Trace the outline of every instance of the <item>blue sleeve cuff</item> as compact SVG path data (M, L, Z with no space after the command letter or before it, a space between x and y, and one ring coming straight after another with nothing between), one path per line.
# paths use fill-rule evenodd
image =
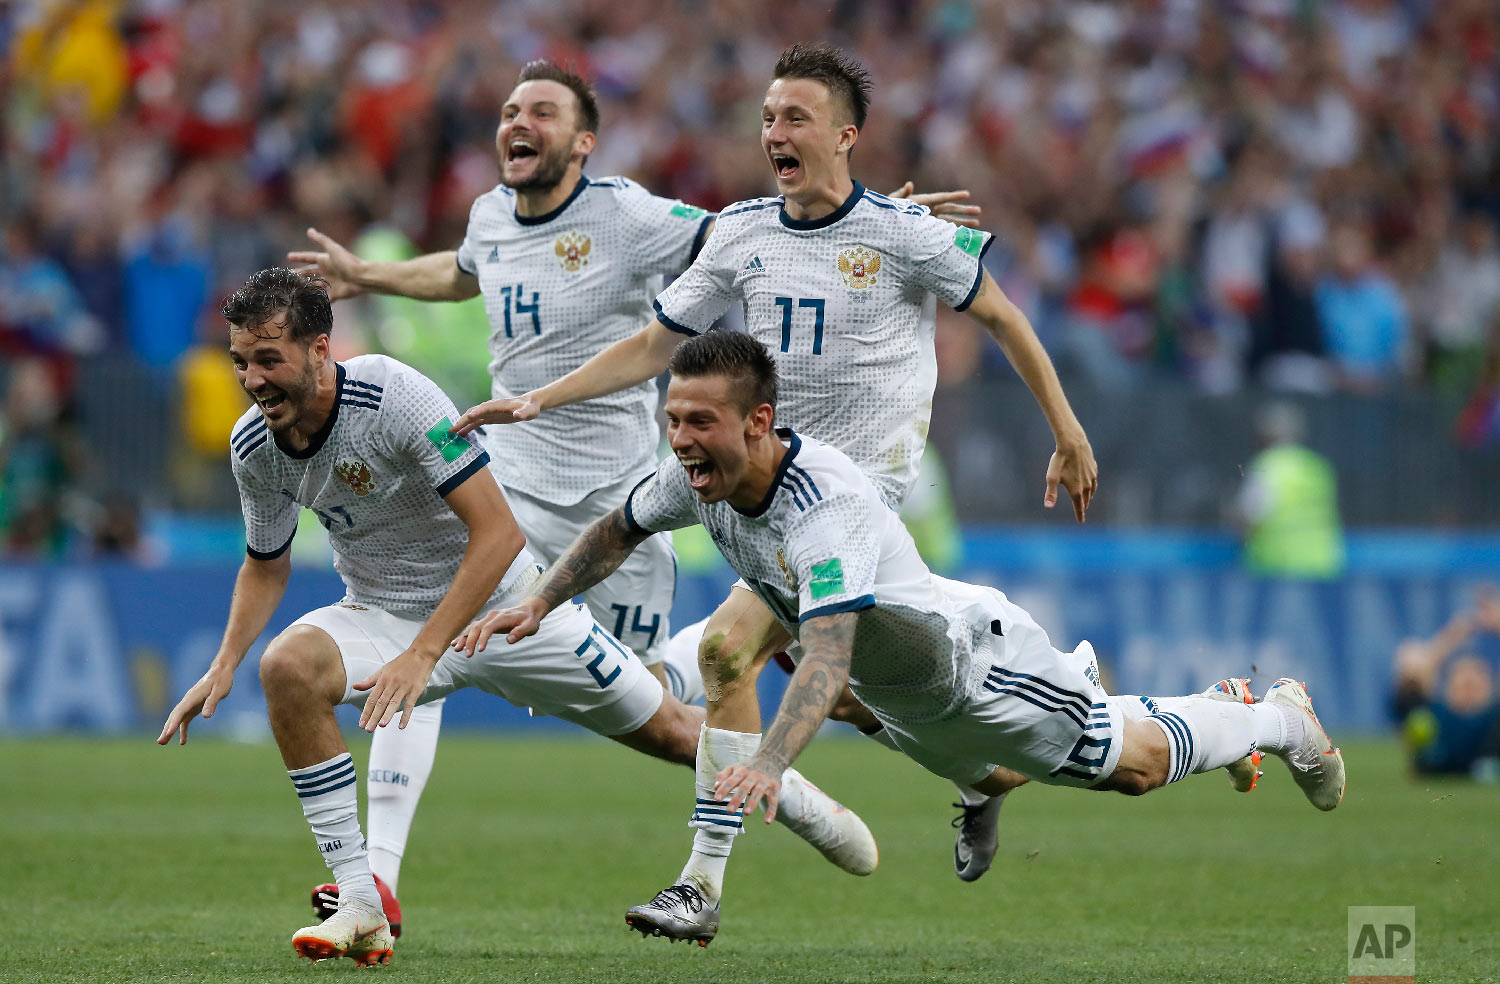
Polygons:
M647 529L636 520L633 512L632 503L634 493L648 481L656 475L655 471L645 477L633 487L624 504L624 515L627 525L632 531L644 535L649 535L654 532Z
M871 593L860 597L799 613L798 618L799 624L813 618L827 615L865 610L876 606L875 596Z
M985 270L982 259L994 242L994 237L992 233L982 247L978 260L978 268L974 283L962 303L954 307L955 312L963 312L968 308L977 295L985 275Z
M294 526L292 533L280 547L272 551L266 552L258 551L252 548L247 545L246 552L249 557L259 560L272 560L277 558L284 554L288 549L293 541L296 531Z
M489 457L486 451L481 450L473 460L452 476L435 488L440 497L446 497L471 476L488 464Z
M664 313L659 301L653 300L653 307L657 317L666 327L675 332L690 336L696 336L702 333L697 330L685 326L671 319Z
M717 213L710 213L701 221L692 244L688 260L689 265L696 260L704 245L711 225L717 217Z

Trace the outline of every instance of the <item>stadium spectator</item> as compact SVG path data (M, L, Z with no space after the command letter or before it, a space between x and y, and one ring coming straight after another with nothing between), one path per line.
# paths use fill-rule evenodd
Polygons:
M1495 669L1500 650L1500 590L1489 584L1479 590L1473 608L1456 613L1439 633L1428 639L1407 639L1398 647L1395 662L1395 685L1392 706L1418 774L1473 775L1477 778L1500 779L1500 693L1496 690Z
M1408 335L1407 311L1394 283L1375 266L1369 230L1360 222L1350 221L1340 225L1332 232L1332 270L1319 281L1315 295L1325 345L1345 387L1361 391L1376 391L1398 381L1404 365Z
M1494 223L1488 215L1475 211L1462 218L1460 239L1443 247L1423 292L1423 309L1428 312L1430 376L1436 384L1448 390L1461 392L1475 381L1483 357L1488 329L1500 316L1500 256Z
M82 475L84 452L67 415L53 369L40 358L29 358L11 365L0 424L0 552L13 557L59 557L67 549L72 507L77 504L77 485Z

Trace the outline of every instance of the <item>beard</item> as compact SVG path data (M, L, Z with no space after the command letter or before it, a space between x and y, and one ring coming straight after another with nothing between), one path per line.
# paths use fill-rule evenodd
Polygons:
M292 384L284 388L273 388L272 392L281 392L284 396L284 411L278 420L266 419L268 429L273 433L283 433L292 429L300 420L305 408L311 403L316 391L316 372L310 360L305 364L303 371Z
M539 155L535 168L529 176L513 184L505 181L503 166L501 170L501 183L515 191L550 191L558 185L565 175L571 160L571 149L567 147L560 147Z

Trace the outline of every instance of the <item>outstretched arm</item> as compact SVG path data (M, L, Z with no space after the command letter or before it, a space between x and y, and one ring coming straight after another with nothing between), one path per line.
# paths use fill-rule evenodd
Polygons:
M174 733L179 734L179 744L186 744L189 723L195 716L212 717L218 703L228 696L232 686L234 673L254 641L264 630L284 593L291 567L289 550L274 558L265 560L247 555L237 576L226 627L220 646L209 668L177 704L169 716L157 740L159 744L167 744Z
M330 283L330 299L337 300L368 292L397 295L425 301L459 301L477 296L480 290L477 278L463 271L457 264L457 252L452 250L427 254L403 261L389 262L372 262L364 260L331 238L314 228L308 228L307 233L322 249L287 253L288 262L316 272Z
M677 346L686 336L667 328L660 320L655 319L637 333L610 346L570 373L539 389L515 398L490 400L471 408L460 417L452 429L453 434L465 435L481 425L493 423L511 423L533 419L547 409L577 403L619 391L655 378L663 372Z
M849 679L857 612L845 612L811 618L800 627L799 639L805 653L789 683L777 713L758 750L749 761L724 768L716 778L715 797L729 800L729 809L751 813L764 798L767 823L775 818L782 774L810 743L842 692Z
M1038 402L1053 432L1056 446L1049 465L1044 505L1049 509L1055 505L1059 483L1066 488L1071 497L1077 520L1081 523L1097 486L1097 466L1085 432L1070 407L1051 361L1024 313L1006 297L989 273L985 272L978 292L966 312L993 337Z
M495 632L505 632L507 641L512 644L536 632L543 618L558 606L589 589L613 573L650 534L633 527L627 519L623 504L593 523L581 533L563 556L550 567L537 587L514 608L492 611L463 631L453 642L453 648L470 656L485 649L489 639Z
M435 666L447 649L449 641L476 615L495 590L525 544L525 538L516 523L497 483L486 468L481 468L444 496L447 504L468 528L468 541L457 571L445 594L408 648L353 688L370 691L358 724L368 732L388 723L401 711L399 727L405 728Z

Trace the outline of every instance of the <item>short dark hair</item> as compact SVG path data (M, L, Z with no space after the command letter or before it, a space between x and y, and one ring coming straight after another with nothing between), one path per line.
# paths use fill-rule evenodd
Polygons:
M305 345L323 334L332 334L332 310L327 281L315 274L299 272L283 267L272 267L257 272L225 301L221 313L230 324L240 329L257 329L285 313L284 322L276 332L255 332L259 337L278 338L284 335L291 340Z
M761 404L776 406L778 396L776 366L763 344L747 333L717 327L688 340L676 349L669 362L668 369L674 377L698 377L714 375L729 377L732 384L731 392L741 412L747 414Z
M582 124L581 129L597 133L600 123L600 117L596 92L591 83L573 70L550 60L538 59L524 65L517 79L516 85L535 80L546 80L561 84L572 92L577 102L578 119Z
M796 44L782 52L773 70L773 81L783 79L808 79L822 83L829 91L831 95L845 104L856 127L862 129L867 118L871 80L869 72L854 58L842 50L830 44L820 42L809 44Z

